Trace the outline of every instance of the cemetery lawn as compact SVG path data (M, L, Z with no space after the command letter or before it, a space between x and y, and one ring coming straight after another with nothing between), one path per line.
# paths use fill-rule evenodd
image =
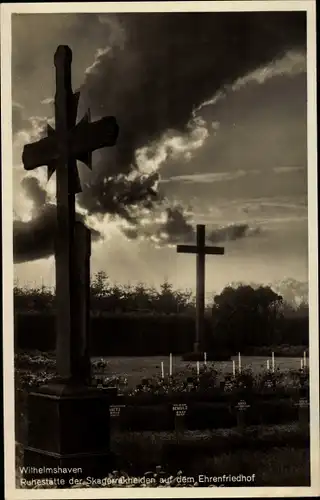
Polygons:
M149 357L103 357L107 362L107 369L105 374L115 376L121 376L127 378L129 388L132 388L141 383L142 378L150 378L156 376L160 376L161 372L161 363L163 360L165 374L169 373L169 356L151 356ZM266 368L267 359L271 360L271 351L269 356L242 356L242 368L251 368L253 372L257 374ZM280 357L275 356L276 368L280 367L280 371L299 370L300 366L300 358ZM208 367L214 365L215 369L224 373L232 372L232 359L237 363L237 357L235 356L229 361L217 362L208 362ZM173 372L182 370L187 371L189 367L195 367L196 363L187 362L183 361L181 356L173 356ZM97 360L102 358L94 357L93 360Z

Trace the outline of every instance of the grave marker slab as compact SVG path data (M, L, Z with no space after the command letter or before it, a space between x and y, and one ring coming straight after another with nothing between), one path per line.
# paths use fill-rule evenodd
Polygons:
M263 388L265 393L272 393L275 391L276 387L276 383L274 379L270 376L265 379L263 383Z
M245 428L246 422L246 418L247 410L252 406L243 399L240 399L235 406L237 418L237 426L241 429Z
M122 427L123 419L123 413L124 409L126 406L122 404L123 405L110 405L109 411L110 415L110 421L111 431L113 432L117 432L121 431Z
M186 428L185 422L185 418L188 408L188 404L179 403L177 404L173 404L172 406L172 410L174 413L174 421L176 436L177 440L180 440L183 436L184 432Z
M308 427L310 422L310 405L309 398L305 397L300 397L300 398L296 404L297 407L298 405L298 413L299 423L301 427Z

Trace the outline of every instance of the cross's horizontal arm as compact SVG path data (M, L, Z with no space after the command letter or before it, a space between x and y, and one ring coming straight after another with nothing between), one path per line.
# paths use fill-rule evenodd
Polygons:
M119 128L115 118L111 116L112 117L105 117L95 122L81 121L74 129L70 131L70 155L75 158L79 159L84 154L105 147L110 147L115 145L118 137Z
M105 117L93 123L83 120L72 129L69 133L68 141L69 153L70 158L82 160L83 155L103 147L109 147L115 145L118 135L119 128L115 118L111 117ZM55 161L59 160L59 151L57 139L55 131L52 131L49 136L43 138L36 142L24 146L22 158L25 170L32 170L41 166L50 164Z
M199 247L192 245L177 245L177 253L184 253L201 254L222 255L224 255L224 247L204 246L206 247L200 248Z
M22 159L25 170L32 170L38 167L51 163L59 158L57 143L55 135L51 135L43 138L36 142L25 145L23 150Z

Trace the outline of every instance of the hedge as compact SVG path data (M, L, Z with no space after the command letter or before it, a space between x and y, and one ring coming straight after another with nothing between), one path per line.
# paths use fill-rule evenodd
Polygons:
M195 319L193 315L175 314L147 314L139 313L125 314L109 313L102 316L92 316L90 323L90 351L92 356L148 356L164 355L170 352L176 355L184 354L192 351L195 335ZM55 314L29 313L16 313L15 320L15 347L24 350L31 350L50 351L55 349ZM308 318L286 318L283 322L282 343L297 344L289 338L300 340L299 345L307 345L308 335ZM212 330L212 323L209 315L205 319L205 347L207 351L217 353L221 350L227 358L231 347L225 344L223 337L217 338ZM296 333L297 329L302 332L298 339ZM257 336L260 345L262 340ZM257 349L252 345L251 350ZM263 351L264 347L257 347Z
M161 355L169 353L178 354L192 350L194 341L195 319L191 316L178 315L128 314L124 315L118 314L109 314L102 316L92 316L90 323L90 351L92 356L130 356ZM25 313L16 313L16 346L22 350L35 349L42 351L52 351L55 347L55 315L51 314ZM210 338L211 328L208 319L206 323L206 336Z

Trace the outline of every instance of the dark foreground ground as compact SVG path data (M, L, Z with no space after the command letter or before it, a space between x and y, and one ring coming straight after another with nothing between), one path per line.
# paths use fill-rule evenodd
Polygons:
M131 477L140 477L151 471L156 471L159 464L170 475L176 476L180 474L194 479L195 486L210 486L199 482L199 475L214 476L237 476L241 474L247 476L255 475L254 483L243 481L235 484L225 481L223 486L308 486L310 463L309 450L305 445L307 438L306 434L295 424L280 426L253 428L247 428L248 440L248 446L230 452L230 443L239 432L235 429L200 432L194 431L186 431L183 439L178 442L174 433L157 432L125 433L111 436L111 449L118 457L116 470L125 472ZM21 445L17 445L17 488L21 477L19 467L22 463L23 453ZM261 440L260 449L253 449L252 442ZM223 451L223 442L229 441L226 452ZM283 435L287 440L287 445L283 446ZM280 446L276 445L278 438ZM250 432L254 437L250 438Z

